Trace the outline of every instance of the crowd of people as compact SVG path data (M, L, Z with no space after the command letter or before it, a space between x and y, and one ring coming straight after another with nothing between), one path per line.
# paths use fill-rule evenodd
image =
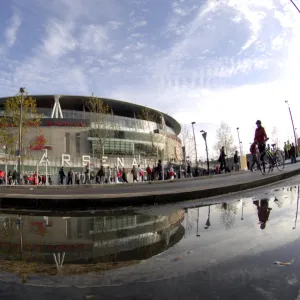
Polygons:
M59 184L61 185L65 184L69 185L76 184L90 184L92 183L97 184L124 183L128 183L128 173L132 174L133 182L139 182L159 180L166 179L173 179L178 178L178 174L176 174L172 165L164 171L163 169L161 160L159 160L157 166L153 166L152 168L148 165L146 169L142 169L140 165L136 166L133 166L131 170L129 171L124 168L112 167L108 166L104 167L103 164L96 172L95 170L91 171L89 165L86 166L84 172L74 172L71 167L66 173L62 166L59 171Z
M21 184L30 185L46 185L46 175L38 175L35 171L34 173L29 175L26 172L23 176L22 181L21 179ZM7 179L4 171L0 170L0 185L6 184L6 179L8 185L17 185L18 183L18 172L14 169L13 171L9 170L8 169L7 175ZM52 184L52 180L51 176L48 176L48 182L51 186Z

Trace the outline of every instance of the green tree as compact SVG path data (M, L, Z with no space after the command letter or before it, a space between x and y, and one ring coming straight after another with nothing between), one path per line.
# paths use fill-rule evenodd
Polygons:
M232 135L230 126L226 123L227 122L222 121L219 129L217 130L216 135L216 142L214 146L214 150L219 154L221 148L224 146L226 154L228 155L228 157L232 156L235 150L236 150L236 145L235 147L234 140L233 135Z
M19 125L21 121L21 132L22 148L21 150L23 154L22 158L23 158L29 155L30 138L29 140L27 137L29 129L35 128L38 133L39 129L42 116L44 115L39 114L37 108L36 100L30 96L25 95L23 99L22 110L22 120L20 114L20 107L22 99L21 95L17 95L14 97L8 98L4 103L3 111L4 110L3 116L0 119L0 144L4 146L6 151L6 155L10 158L15 155L15 151L20 147L18 146L19 140Z

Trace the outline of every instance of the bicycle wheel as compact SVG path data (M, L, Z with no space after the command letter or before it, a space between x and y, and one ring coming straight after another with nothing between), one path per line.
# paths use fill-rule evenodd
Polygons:
M268 153L264 153L263 158L263 160L260 160L260 170L263 175L264 175L268 174L271 170L270 160L267 154Z
M275 155L276 162L276 166L279 171L283 171L285 166L285 158L283 152L279 150L276 150Z

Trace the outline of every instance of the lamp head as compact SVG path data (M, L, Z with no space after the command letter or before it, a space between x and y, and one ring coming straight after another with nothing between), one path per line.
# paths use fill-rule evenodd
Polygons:
M25 88L24 87L20 87L20 93L25 93Z
M197 122L193 122L191 124L193 125Z

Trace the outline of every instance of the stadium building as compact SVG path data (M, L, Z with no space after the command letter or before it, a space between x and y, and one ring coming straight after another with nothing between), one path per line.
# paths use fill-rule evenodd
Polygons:
M33 128L29 130L23 142L23 150L26 154L23 167L31 169L39 165L43 167L46 161L44 148L48 149L47 157L50 168L54 172L63 165L67 167L81 168L88 163L93 167L98 168L101 164L129 168L138 163L145 168L147 164L154 165L160 159L166 162L178 163L183 161L181 141L178 137L181 130L180 124L173 118L165 113L136 104L110 99L101 98L104 104L109 107L109 114L104 114L99 118L95 117L96 113L90 110L87 104L91 97L63 95L30 95L36 100L38 112L43 115L39 129ZM142 113L145 109L156 116L155 122L141 117ZM0 98L0 116L4 116L4 103L8 97ZM15 164L17 159L10 158L8 164ZM99 150L99 142L100 138L103 142ZM0 158L5 156L5 151L2 151Z

